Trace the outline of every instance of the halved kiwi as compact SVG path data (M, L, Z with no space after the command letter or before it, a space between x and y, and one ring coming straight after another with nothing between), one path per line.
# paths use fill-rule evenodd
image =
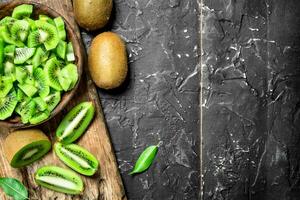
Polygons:
M15 90L13 89L4 97L0 98L0 120L3 120L9 118L12 114L18 102Z
M64 163L75 171L79 173L87 176L91 176L95 174L95 173L98 169L99 164L97 158L88 151L82 147L78 146L80 145L72 144L64 145L60 143L55 143L54 148L56 154Z
M24 4L20 5L14 8L12 15L13 18L17 19L21 19L26 17L30 17L31 13L32 15L33 10L33 6L28 4Z
M7 159L11 166L15 168L20 168L28 165L39 159L45 155L51 148L51 143L48 138L41 130L35 129L29 129L25 130L21 130L10 133L5 140L4 145L4 152Z
M38 169L35 174L35 180L37 184L49 189L59 192L70 194L80 194L84 189L84 187L82 179L75 173L73 171L62 168L55 166L45 166Z
M72 109L63 119L59 125L56 131L56 136L58 140L59 141L64 144L69 144L73 142L79 138L84 132L85 131L92 120L94 115L95 110L93 105L92 102L83 102L73 108Z

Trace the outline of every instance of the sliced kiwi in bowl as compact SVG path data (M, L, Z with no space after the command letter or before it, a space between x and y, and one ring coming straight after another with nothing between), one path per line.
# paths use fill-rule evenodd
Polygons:
M1 103L3 114L0 113L0 125L4 125L13 128L27 127L41 123L51 118L61 111L70 100L75 93L82 71L82 57L80 49L80 43L75 33L66 20L56 12L41 4L37 3L24 4L18 1L12 1L5 4L0 4L0 10L5 11L0 13L0 89ZM46 103L40 105L39 102ZM7 102L13 99L9 104ZM33 107L35 111L32 113Z

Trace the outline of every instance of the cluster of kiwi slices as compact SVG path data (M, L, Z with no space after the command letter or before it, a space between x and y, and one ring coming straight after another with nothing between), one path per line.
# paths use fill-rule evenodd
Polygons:
M59 17L53 19L45 15L40 15L35 19L31 18L33 10L33 5L23 4L14 9L11 16L7 16L0 21L0 120L4 120L13 117L20 116L23 123L37 124L47 119L55 107L60 103L62 93L73 89L78 80L78 73L76 65L74 64L75 58L72 43L67 41L67 36L63 19Z
M52 190L69 194L80 194L84 189L84 185L82 179L77 173L87 176L91 176L95 174L99 167L99 163L94 155L84 148L73 142L77 141L86 130L94 117L95 110L93 104L90 102L83 102L71 109L71 110L64 118L59 125L56 131L56 142L54 145L54 151L57 157L67 166L73 170L71 170L52 165L46 165L36 170L34 177L37 184ZM23 130L15 131L9 134L4 143L4 151L7 159L12 167L17 168L22 168L42 158L51 148L51 142L45 134L41 130L35 129Z

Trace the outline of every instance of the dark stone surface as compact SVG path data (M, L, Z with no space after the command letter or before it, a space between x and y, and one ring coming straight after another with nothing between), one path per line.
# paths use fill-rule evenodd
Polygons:
M114 0L114 12L111 24L106 29L120 34L127 44L129 60L129 77L126 83L119 89L112 91L99 90L102 104L116 154L119 166L129 199L136 200L191 200L198 199L199 191L199 72L199 41L198 6L196 0ZM147 172L133 177L128 175L140 153L148 146L160 143L159 151L154 163ZM82 30L82 36L88 50L92 38L99 33L88 33Z
M299 161L300 155L300 62L300 1L294 0L204 0L203 10L203 30L202 34L203 48L202 56L203 88L203 156L204 176L203 199L208 200L293 200L300 199L300 165Z

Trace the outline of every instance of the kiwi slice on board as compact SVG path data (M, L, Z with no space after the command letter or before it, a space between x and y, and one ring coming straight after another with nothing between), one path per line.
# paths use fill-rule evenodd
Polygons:
M59 141L64 144L69 144L77 140L85 131L92 120L94 115L95 110L93 105L92 102L83 102L73 108L72 109L63 119L59 125L56 131L56 136L58 140Z
M61 95L60 92L55 92L53 93L52 93L49 95L43 98L43 99L46 103L48 107L48 111L50 112L55 109L55 108L59 103L61 99Z
M41 37L39 38L43 39L41 41L44 45L45 47L48 51L56 48L57 44L59 43L59 39L56 27L55 26L50 24L51 23L44 22L46 21L37 20L35 23Z
M36 129L29 129L25 130L21 130L10 133L7 137L4 142L4 152L7 159L11 166L15 168L20 168L28 165L38 160L44 156L51 148L51 143L47 136L40 130Z
M54 22L56 26L58 33L59 39L62 40L66 40L66 34L65 25L63 20L62 17L58 17L54 19Z
M9 93L13 86L13 81L11 77L7 76L0 76L0 97L2 98L6 96L7 96L8 92Z
M0 75L4 73L4 67L3 63L4 59L4 47L5 49L4 45L4 41L1 37L0 40Z
M9 118L12 114L18 102L15 90L11 90L5 97L0 98L0 120L3 120Z
M14 63L17 64L22 64L34 55L36 49L34 48L30 48L24 47L26 48L16 48L15 53Z
M44 67L44 71L46 75L46 76L49 86L58 91L61 91L62 89L62 88L59 82L58 77L61 72L56 58L50 58L46 63Z
M22 42L11 37L11 36L7 27L5 26L0 26L0 35L5 42L6 43L16 45L18 47L24 47L24 43L22 43Z
M80 145L72 144L64 145L60 143L55 143L54 148L56 154L59 158L64 163L75 171L83 175L90 176L94 175L95 173L98 169L99 164L97 158L88 151L82 147L78 146Z
M32 15L33 9L33 5L25 4L21 4L23 5L20 5L14 8L12 15L13 18L17 19L21 19L26 17L30 17L31 13Z
M12 26L10 30L12 36L17 38L18 39L23 42L27 39L28 33L29 33L30 25L26 20L17 20Z
M84 187L82 179L74 172L70 170L55 166L45 166L38 169L35 174L35 180L37 184L49 189L59 192L70 194L80 194L84 189Z
M67 48L67 53L66 57L67 61L71 62L75 61L75 57L72 43L70 42L69 41Z
M55 51L59 58L60 57L61 59L65 59L66 55L67 47L67 43L64 41L60 41L57 46L55 50Z

